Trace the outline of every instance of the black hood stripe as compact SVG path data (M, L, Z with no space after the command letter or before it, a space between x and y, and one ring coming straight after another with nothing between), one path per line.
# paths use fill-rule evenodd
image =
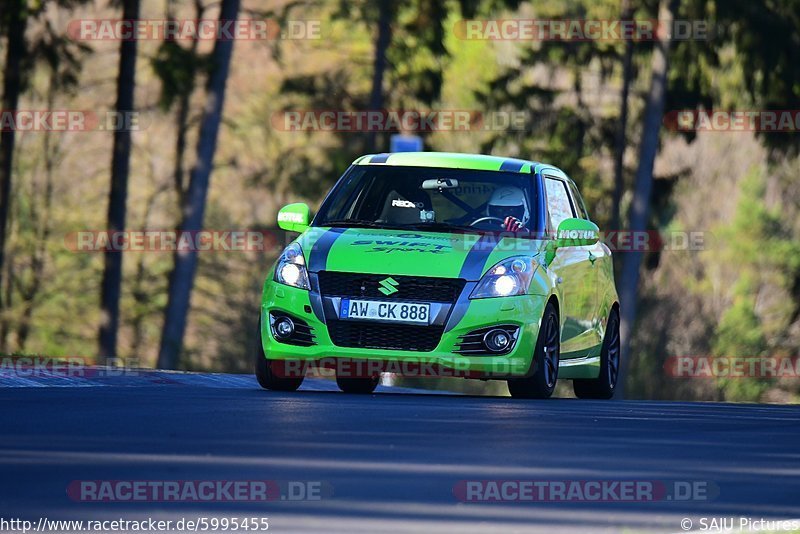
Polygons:
M469 280L478 280L483 273L484 266L488 258L497 246L499 242L500 238L491 234L485 234L475 243L468 253L463 264L458 278Z
M312 272L308 274L311 287L311 291L309 293L309 298L313 313L321 323L327 323L325 316L323 303L319 287L318 274Z
M309 256L309 271L313 272L317 272L325 270L327 266L328 257L331 249L336 240L348 229L344 228L332 228L323 233L312 246Z
M500 238L490 234L486 234L481 237L473 246L470 250L460 271L459 278L467 279L468 281L452 310L444 331L448 332L454 328L466 314L471 302L469 298L472 292L477 285L477 281L482 276L484 267L489 256L498 245Z
M466 314L470 304L470 295L477 285L477 282L467 282L451 312L445 327L445 332L451 331L463 318Z
M316 273L326 270L329 253L335 241L348 229L344 228L331 228L321 235L312 246L308 259L309 265L308 265L311 288L309 296L311 306L314 314L321 322L326 323L322 299L319 288L318 278Z

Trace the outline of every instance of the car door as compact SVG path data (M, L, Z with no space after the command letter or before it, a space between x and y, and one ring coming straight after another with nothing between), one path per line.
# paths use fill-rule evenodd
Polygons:
M586 356L597 343L595 324L597 293L596 288L597 275L594 267L593 246L566 246L557 248L555 256L549 267L556 275L559 288L562 320L561 353L563 359ZM544 179L550 227L553 236L562 220L579 216L570 193L567 180L555 175L544 173Z
M599 239L594 245L583 247L588 251L589 261L592 266L594 282L594 304L591 311L591 323L593 327L594 343L598 346L599 355L599 345L602 341L603 325L609 310L603 310L602 306L605 296L604 291L613 284L613 266L610 251ZM573 181L568 180L567 184L573 202L573 206L579 218L586 220L591 220L581 195ZM608 275L612 276L610 280Z

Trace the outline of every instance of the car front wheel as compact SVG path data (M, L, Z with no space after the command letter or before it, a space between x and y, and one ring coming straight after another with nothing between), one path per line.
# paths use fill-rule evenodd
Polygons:
M549 398L554 392L558 376L560 352L560 330L559 319L555 307L552 303L548 303L545 308L537 341L534 352L532 366L533 372L529 377L508 379L508 388L511 396L516 398L543 399Z
M370 394L375 390L380 380L380 375L376 375L369 377L344 377L337 375L336 380L337 384L341 391L346 393L363 394Z

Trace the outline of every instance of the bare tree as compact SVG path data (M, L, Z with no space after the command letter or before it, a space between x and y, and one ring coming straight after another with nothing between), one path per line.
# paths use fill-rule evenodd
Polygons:
M369 103L369 109L374 111L383 108L384 103L383 84L385 70L387 61L386 54L392 38L391 26L393 15L393 11L392 0L377 0L379 9L378 26L378 31L376 40L371 93ZM367 152L374 152L376 149L376 141L377 131L368 131Z
M53 224L51 211L54 193L54 178L62 151L59 143L54 141L53 136L46 135L43 139L43 156L44 178L43 197L40 207L35 200L36 188L32 187L31 198L29 202L30 217L35 226L35 244L30 256L30 272L29 281L25 283L22 276L15 276L13 268L13 252L9 260L9 282L13 281L19 292L23 305L17 326L17 350L24 351L32 326L33 315L39 299L45 279L45 266L47 258L47 247ZM57 66L51 72L47 92L47 109L54 109L57 92L62 89Z
M650 203L653 184L653 170L658 148L667 90L668 59L671 37L668 32L663 32L656 43L652 57L652 74L651 83L647 96L638 167L636 173L634 194L629 216L629 231L634 232L645 231L650 211ZM643 251L631 250L623 256L622 274L620 282L621 322L621 354L620 385L617 389L616 398L620 399L624 398L624 388L631 357L630 350L631 333L636 319L637 309L638 288ZM659 20L663 27L671 27L674 12L677 6L677 0L661 0Z
M98 361L102 363L112 358L116 358L119 320L119 303L121 290L123 257L121 251L107 250L104 255L104 269L101 288L101 323L99 333L99 348ZM109 197L107 220L107 230L111 232L120 232L125 230L127 193L132 139L130 129L126 127L124 119L122 127L115 130L114 135L111 170L111 186ZM122 40L120 47L120 56L117 83L117 98L115 108L118 117L126 117L134 110L135 75L137 43L135 39ZM139 18L139 0L123 0L123 20L134 20Z
M612 231L621 231L621 201L624 188L624 156L627 143L627 127L629 106L628 105L629 95L633 74L633 56L634 44L632 39L628 38L625 42L625 47L623 55L623 73L622 86L620 98L620 116L615 138L614 171L614 188L612 198L612 214L611 227ZM622 0L622 20L631 20L633 13L631 0Z
M206 102L204 107L196 150L196 161L192 169L182 209L182 219L179 232L195 232L202 228L206 201L223 108L226 85L234 42L223 37L217 39L211 58L212 64L206 88ZM175 264L169 280L168 299L158 359L158 367L171 369L177 366L183 342L190 302L192 288L197 266L197 250L178 250L174 257ZM239 10L239 0L222 0L219 18L221 22L237 19Z
M195 89L197 76L202 68L201 60L198 54L199 36L194 33L191 37L188 49L184 49L173 36L167 36L157 57L153 62L156 73L162 80L162 106L168 110L177 99L175 159L173 171L173 185L177 198L179 208L183 207L185 191L185 160L191 123L191 98ZM202 0L194 0L194 20L204 20L206 8ZM168 4L168 20L174 20L172 12L173 3L171 0Z

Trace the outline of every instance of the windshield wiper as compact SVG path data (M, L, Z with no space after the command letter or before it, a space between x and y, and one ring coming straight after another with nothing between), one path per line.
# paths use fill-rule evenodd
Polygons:
M458 225L440 222L423 222L408 224L391 224L359 219L334 219L336 220L324 221L319 226L328 226L332 227L337 226L367 228L375 228L405 230L411 229L415 230L438 231L454 231L452 230L482 234L488 232L471 226L463 225Z
M407 225L407 227L420 230L428 230L432 231L439 230L455 230L474 233L485 233L487 231L466 225L458 225L441 222L421 222L416 224Z
M403 229L407 226L386 224L373 221L357 219L334 219L336 220L324 221L319 226L331 226L329 227L339 226L367 228Z

